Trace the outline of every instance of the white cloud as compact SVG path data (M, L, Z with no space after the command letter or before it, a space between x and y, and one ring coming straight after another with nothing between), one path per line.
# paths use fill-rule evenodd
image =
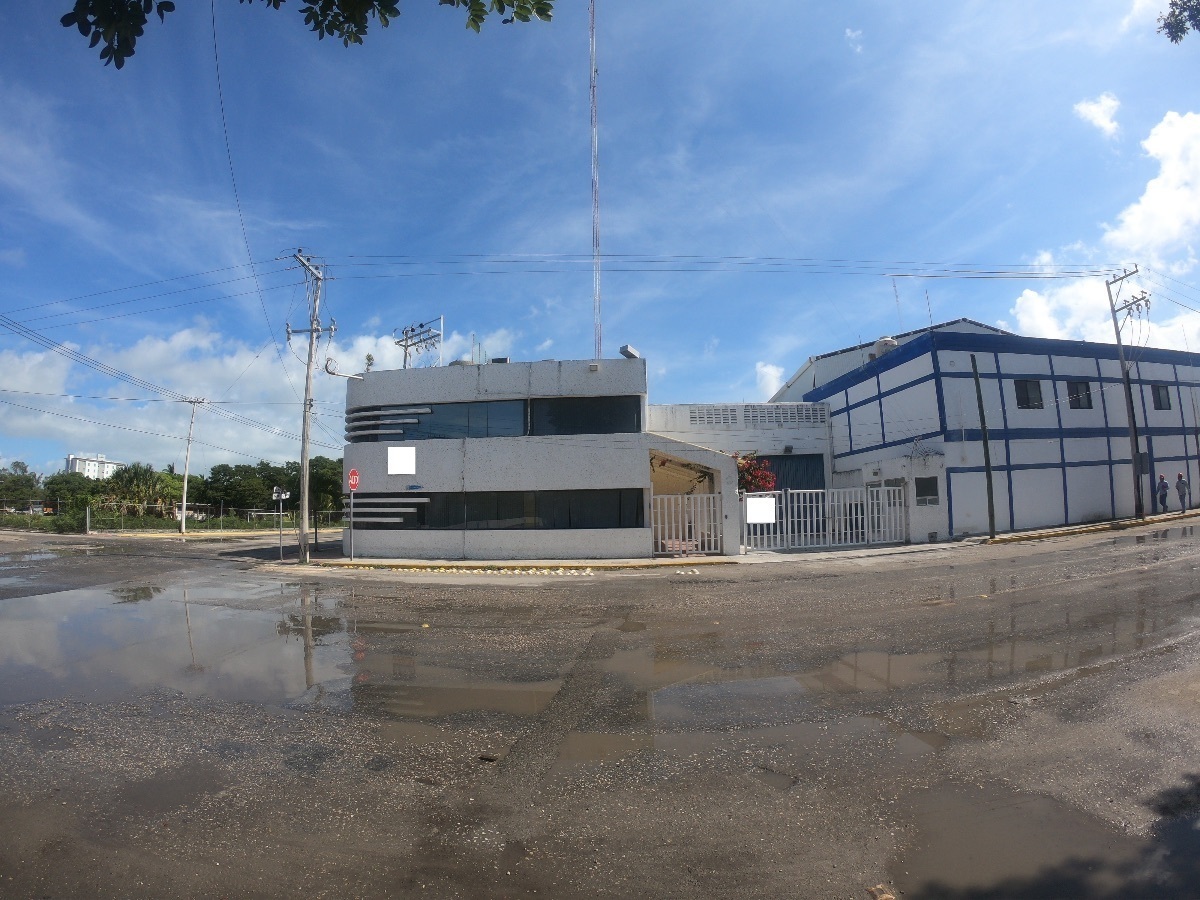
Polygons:
M23 267L27 261L27 254L23 248L9 248L0 250L0 263L14 267Z
M764 400L768 399L776 393L782 385L784 373L783 367L759 361L755 365L755 374L758 394Z
M1099 129L1106 136L1113 139L1119 131L1119 125L1115 119L1116 114L1120 107L1119 99L1113 93L1105 92L1095 99L1081 101L1075 104L1073 108L1076 116Z
M1104 244L1139 262L1157 268L1168 268L1175 274L1181 274L1194 267L1195 257L1192 245L1200 234L1200 114L1169 112L1141 144L1147 154L1160 163L1159 174L1148 183L1141 197L1120 213L1116 226L1108 228L1104 236Z
M1102 239L1105 257L1115 254L1120 262L1138 263L1143 268L1163 270L1174 276L1185 274L1196 266L1194 245L1200 235L1200 115L1168 112L1141 144L1148 155L1159 162L1159 173L1148 182L1141 196L1118 215L1116 226L1107 226ZM1014 330L1032 336L1110 342L1114 340L1106 290L1100 277L1061 282L1042 290L1027 289L1016 299L1010 311L1015 320ZM1197 345L1193 338L1200 316L1163 303L1152 306L1152 316L1126 323L1123 339L1131 344L1181 349ZM1072 258L1096 256L1099 252L1078 244L1070 247ZM1126 297L1143 288L1134 277L1119 288ZM1035 263L1048 267L1055 264L1054 254L1042 253Z
M863 49L863 45L861 40L863 33L861 29L857 30L845 28L845 38L848 45L854 53L861 53Z
M1120 31L1127 31L1136 26L1140 26L1143 22L1154 21L1165 5L1163 0L1133 0L1132 6L1120 24Z

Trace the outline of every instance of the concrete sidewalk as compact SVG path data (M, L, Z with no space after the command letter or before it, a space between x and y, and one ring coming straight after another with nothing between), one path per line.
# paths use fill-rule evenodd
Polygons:
M1001 534L992 539L983 538L982 543L999 544L1045 539L1055 537L1098 532L1124 530L1144 526L1169 525L1200 516L1200 508L1192 510L1151 515L1141 520L1132 518L1111 521Z

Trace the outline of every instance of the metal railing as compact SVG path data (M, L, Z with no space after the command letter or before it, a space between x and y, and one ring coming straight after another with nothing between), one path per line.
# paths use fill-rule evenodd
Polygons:
M744 548L754 550L810 549L904 542L906 538L906 520L903 486L866 487L822 490L798 490L745 493L741 497Z
M653 551L657 555L719 554L723 552L723 514L721 496L716 494L690 494L686 495L656 495L651 497L651 527L653 539Z

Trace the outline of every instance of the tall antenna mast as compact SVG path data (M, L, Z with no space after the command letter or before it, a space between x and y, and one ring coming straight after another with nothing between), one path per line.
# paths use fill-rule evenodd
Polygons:
M595 0L589 1L590 85L591 147L592 200L593 226L593 299L595 350L595 358L600 359L602 355L600 228L599 205L599 157L598 134L596 44L595 19Z

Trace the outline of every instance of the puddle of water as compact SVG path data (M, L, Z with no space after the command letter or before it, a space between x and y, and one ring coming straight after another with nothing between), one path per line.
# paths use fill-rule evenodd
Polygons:
M0 571L12 568L21 568L33 563L56 559L65 554L60 552L44 551L28 551L5 554L0 554Z
M1194 816L1165 822L1150 838L1133 837L1116 831L1105 822L1047 797L1012 793L996 787L942 785L916 796L910 809L918 833L915 841L888 865L897 888L906 895L961 900L984 898L1026 898L1030 900L1059 900L1063 898L1093 898L1097 900L1124 898L1196 898L1200 833Z
M778 676L743 680L676 684L649 694L650 730L631 733L570 732L560 747L557 770L563 773L578 765L609 762L639 751L652 750L685 758L747 749L770 750L776 758L792 761L792 772L773 769L751 774L778 789L790 788L808 765L814 753L833 749L835 745L851 742L861 746L864 739L899 762L912 761L941 750L948 738L938 733L909 732L884 719L870 716L855 716L829 721L819 714L812 695L793 677Z
M819 669L795 676L808 691L838 693L887 692L933 683L957 685L1008 677L1020 674L1042 674L1088 666L1104 659L1138 650L1150 645L1155 635L1180 625L1181 618L1158 609L1125 616L1102 614L1074 623L1075 634L1058 643L1031 642L1004 636L1003 631L995 626L985 645L947 652L893 653L882 651L861 651L848 654Z
M326 627L306 636L282 625L290 621L276 612L225 608L204 601L221 597L277 596L278 587L247 583L164 588L66 591L47 595L9 599L0 604L0 705L64 698L108 702L156 689L177 690L185 695L284 705L318 684L343 677L339 666L345 661L347 636Z

